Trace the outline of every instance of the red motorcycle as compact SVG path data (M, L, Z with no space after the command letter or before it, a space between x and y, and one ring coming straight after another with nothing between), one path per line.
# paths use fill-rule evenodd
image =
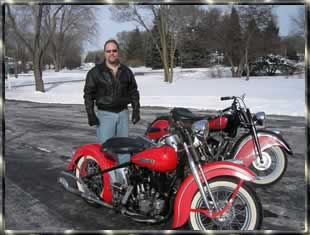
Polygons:
M214 117L204 116L195 116L190 110L183 108L175 108L176 112L185 117L193 122L204 119L208 120L210 134L206 136L199 135L195 142L201 159L208 162L213 161L219 161L227 159L233 159L243 161L241 162L255 172L257 176L255 183L261 185L266 185L273 184L282 178L287 166L287 159L286 154L292 155L292 150L286 142L278 132L264 129L258 129L258 126L263 126L265 118L265 112L259 112L253 115L246 106L244 102L245 95L238 97L234 96L230 97L221 97L221 100L233 100L232 105L225 109L220 111L220 115ZM145 135L156 142L160 142L162 138L170 132L169 125L168 116L161 116L154 120L147 129Z
M164 137L160 143L155 143L146 137L112 138L108 140L103 144L90 144L82 146L75 153L67 169L58 180L65 189L82 197L89 203L106 206L114 209L138 222L155 223L161 223L166 221L173 215L172 229L183 227L187 223L193 230L254 230L260 227L263 216L261 203L250 183L255 180L255 174L246 167L233 161L225 161L202 164L193 142L200 133L208 134L208 121L204 120L188 125L188 121L173 110L170 113L170 123L173 123L174 131ZM116 154L131 154L130 161L119 165Z

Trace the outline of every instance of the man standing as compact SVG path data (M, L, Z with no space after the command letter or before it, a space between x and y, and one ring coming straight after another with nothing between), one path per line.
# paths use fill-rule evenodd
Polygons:
M136 82L132 71L126 66L119 61L119 46L116 40L108 40L104 45L104 63L98 64L88 72L86 79L84 90L84 96L85 106L88 117L88 122L90 126L96 125L96 132L99 143L103 143L108 139L112 137L128 137L128 124L129 116L128 105L130 102L133 110L131 119L134 125L140 120L140 113L139 94ZM97 107L97 114L94 109L94 103ZM120 164L121 163L127 160L119 159Z

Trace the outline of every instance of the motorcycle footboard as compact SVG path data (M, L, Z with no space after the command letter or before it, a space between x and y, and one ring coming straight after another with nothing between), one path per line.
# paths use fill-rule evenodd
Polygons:
M58 178L58 182L68 191L76 195L80 196L85 199L99 204L110 208L113 208L113 206L102 201L91 191L89 189L85 183L79 178L75 177L72 173L63 171L62 170L61 175L63 175ZM70 179L70 183L72 180L75 184L77 180L82 186L84 191L85 192L83 192L79 190L75 187L70 186L70 185L67 179Z

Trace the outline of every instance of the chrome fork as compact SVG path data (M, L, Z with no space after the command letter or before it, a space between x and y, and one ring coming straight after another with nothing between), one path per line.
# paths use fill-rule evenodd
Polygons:
M186 143L183 143L188 159L189 164L194 177L196 183L197 183L199 190L208 209L211 210L211 208L208 202L206 193L203 186L203 182L200 180L199 171L202 176L204 182L207 188L208 193L210 196L214 206L217 211L218 209L218 207L216 202L211 191L211 189L204 174L203 170L200 164L198 164L198 170L196 165L190 152Z

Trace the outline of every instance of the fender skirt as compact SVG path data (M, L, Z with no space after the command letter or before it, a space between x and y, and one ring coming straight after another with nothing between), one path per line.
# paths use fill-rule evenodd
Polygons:
M115 164L115 162L107 158L104 152L101 151L101 145L99 144L89 144L81 146L77 149L72 158L72 159L67 168L67 171L71 171L75 168L78 161L81 157L90 156L92 156L97 162L98 163L101 170L107 169L113 167ZM103 174L104 187L102 192L100 196L106 202L110 204L112 203L112 190L111 188L109 174L104 173L106 174Z

